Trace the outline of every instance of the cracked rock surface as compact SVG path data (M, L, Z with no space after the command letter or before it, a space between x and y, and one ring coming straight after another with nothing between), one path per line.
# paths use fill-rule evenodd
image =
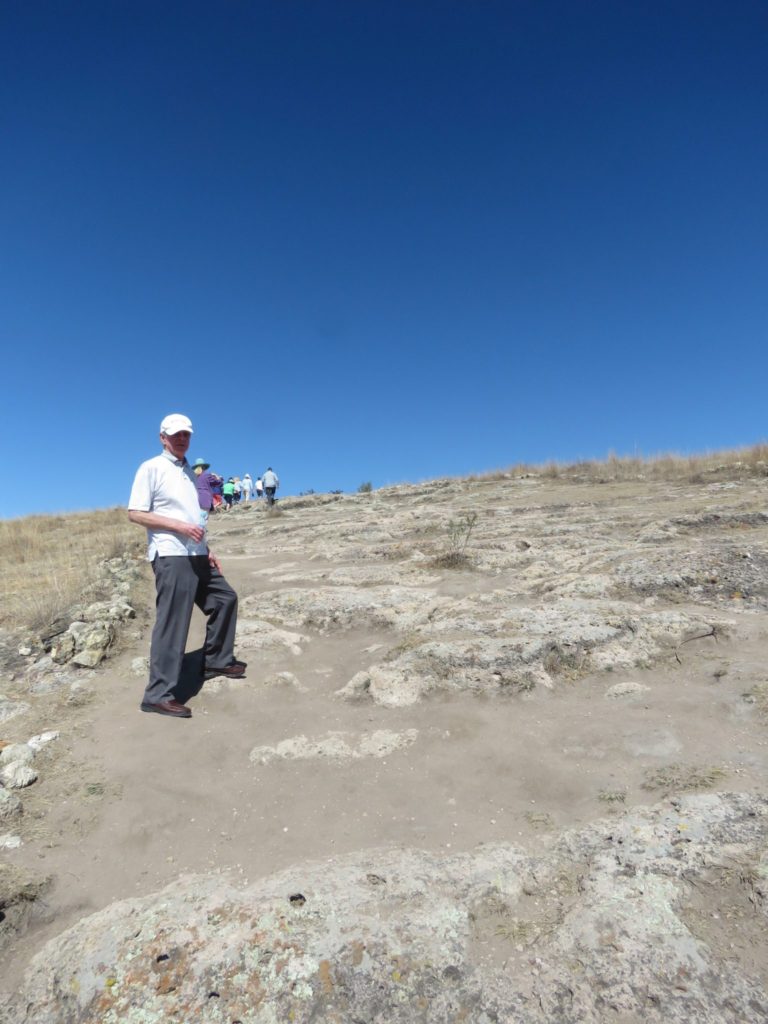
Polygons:
M53 941L29 968L23 1003L15 1009L17 1024L155 1024L172 1019L204 1022L353 1020L381 1024L458 1020L582 1024L618 1017L661 1022L695 1021L705 1024L761 1022L768 1014L768 803L734 794L686 797L561 835L547 853L534 858L513 845L491 844L471 853L450 856L420 851L369 851L354 856L292 868L249 887L236 888L218 876L186 877L160 893L112 905ZM729 874L741 890L740 914L732 915L715 945L696 916L697 892L704 888L718 907L718 879ZM751 949L745 957L730 955L728 937L747 939Z

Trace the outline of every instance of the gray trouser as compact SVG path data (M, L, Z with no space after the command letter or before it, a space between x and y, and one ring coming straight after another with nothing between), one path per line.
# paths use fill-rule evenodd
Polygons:
M207 556L157 556L152 563L156 586L156 620L151 640L149 681L143 699L146 703L157 703L172 699L179 681L194 604L208 617L204 649L205 667L209 669L223 668L233 661L237 613L237 595L219 572L211 567Z

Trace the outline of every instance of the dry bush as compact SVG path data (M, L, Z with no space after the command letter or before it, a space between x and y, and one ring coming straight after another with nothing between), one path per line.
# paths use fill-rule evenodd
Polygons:
M645 771L645 779L642 785L643 790L651 790L678 791L708 789L727 775L726 770L719 766L689 766L677 763L655 768L650 768Z
M437 568L450 568L455 569L466 568L472 564L472 560L466 553L466 548L477 521L478 517L476 512L465 512L456 520L450 520L447 527L448 537L447 549L431 560L430 565Z
M544 657L542 663L544 670L551 676L559 676L567 680L571 680L581 677L588 671L590 662L589 652L577 645L573 646L567 644L561 645L557 643L553 643Z
M28 517L0 522L0 572L3 578L5 599L0 607L0 627L12 631L23 629L42 630L66 615L70 608L85 598L95 599L94 590L101 577L99 566L105 560L125 554L139 554L143 548L144 533L128 521L125 509L116 508L86 513Z
M607 789L599 791L598 795L598 800L605 803L612 804L619 803L624 804L627 796L627 791L624 789Z
M440 569L461 569L468 568L473 564L471 558L464 553L458 552L447 552L432 558L428 564L430 567Z

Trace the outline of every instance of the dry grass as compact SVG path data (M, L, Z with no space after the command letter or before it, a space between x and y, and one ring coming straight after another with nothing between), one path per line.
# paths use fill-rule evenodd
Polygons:
M68 609L89 596L94 599L93 589L100 579L99 565L104 560L128 553L140 553L144 542L144 532L128 522L124 508L54 516L34 516L0 522L0 571L3 580L4 600L0 608L0 627L9 631L44 629L66 615Z
M577 645L573 646L554 643L545 656L542 663L544 669L551 676L558 676L567 680L573 680L582 676L588 671L590 660L589 652Z
M721 766L689 766L679 763L675 763L646 770L642 788L646 790L683 791L709 789L728 774Z
M430 567L441 569L463 569L472 567L472 559L463 552L448 552L435 557L428 563Z
M623 789L603 789L598 794L598 800L605 803L612 804L620 803L624 805L627 795L627 791Z
M475 474L467 479L490 480L530 476L590 483L603 483L627 480L677 480L691 482L711 482L723 478L768 477L768 444L759 444L747 448L721 451L696 455L663 454L651 456L617 456L611 453L605 460L592 460L570 463L551 461L543 465L518 463L504 470Z

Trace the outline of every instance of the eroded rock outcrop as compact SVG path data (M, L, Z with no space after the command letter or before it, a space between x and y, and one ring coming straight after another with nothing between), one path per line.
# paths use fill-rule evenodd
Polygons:
M745 794L689 796L564 834L548 854L534 858L509 845L494 844L454 857L416 851L377 851L294 868L240 890L220 876L186 877L158 894L118 903L84 920L46 946L31 964L24 986L6 1019L23 1024L156 1024L170 1020L263 1024L287 1021L363 1021L367 1024L435 1024L447 1021L594 1024L610 1019L693 1024L758 1024L768 1017L768 802Z

